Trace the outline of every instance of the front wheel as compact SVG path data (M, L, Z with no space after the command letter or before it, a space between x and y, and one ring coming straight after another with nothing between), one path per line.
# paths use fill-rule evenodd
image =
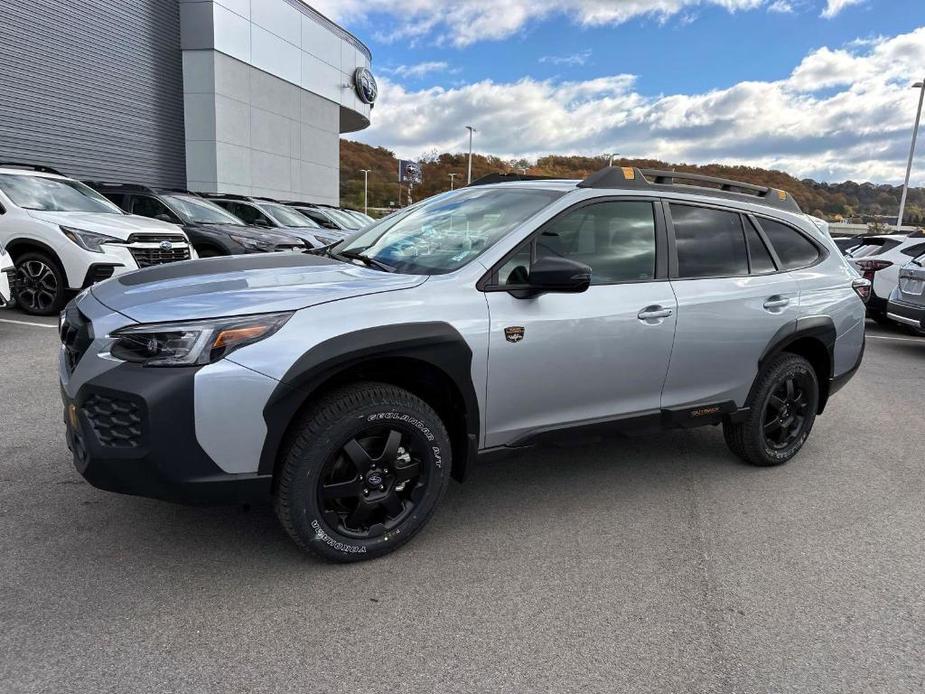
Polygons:
M388 384L362 383L339 389L326 396L296 424L296 431L282 459L276 494L276 512L283 526L300 547L327 560L342 562L360 561L387 554L411 539L427 523L448 486L451 466L450 440L441 419L427 403L409 392Z
M67 294L66 280L63 272L57 263L43 253L29 252L23 254L16 259L16 280L15 299L17 307L27 314L42 316L54 315L60 311L66 302Z
M798 453L807 439L814 423L819 399L818 378L811 364L799 355L785 353L779 356L764 368L758 379L754 392L749 402L749 411L744 421L738 423L724 422L724 437L730 449L746 462L759 466L773 466L785 463Z

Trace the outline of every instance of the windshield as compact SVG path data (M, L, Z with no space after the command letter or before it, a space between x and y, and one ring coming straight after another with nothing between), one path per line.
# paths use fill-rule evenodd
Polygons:
M409 211L386 218L335 248L336 253L358 253L403 272L414 274L441 274L451 272L465 265L493 245L506 234L560 197L562 192L546 190L469 188L452 193L444 194L423 202Z
M292 208L283 205L271 203L261 203L261 208L277 222L285 227L300 227L319 228L316 223Z
M0 188L14 204L25 209L45 211L105 213L108 214L124 214L120 208L86 185L74 180L15 174L0 174Z
M243 226L243 222L222 208L212 202L191 196L170 194L164 196L171 204L177 213L189 223L214 224L223 224L239 226Z

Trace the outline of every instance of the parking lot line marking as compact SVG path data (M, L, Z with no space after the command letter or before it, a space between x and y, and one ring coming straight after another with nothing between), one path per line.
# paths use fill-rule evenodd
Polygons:
M908 338L876 335L867 335L868 338L889 340L902 341L908 341L912 342L925 343L925 339L912 337Z
M57 330L57 326L40 323L24 321L20 321L0 318L0 323L7 323L11 324L37 327L48 328Z

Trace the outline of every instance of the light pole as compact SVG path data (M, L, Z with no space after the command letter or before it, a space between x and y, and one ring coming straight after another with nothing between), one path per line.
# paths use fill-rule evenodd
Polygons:
M449 175L451 182L451 191L454 190L455 177L460 174L454 173L450 173L447 175Z
M368 215L368 175L371 170L360 170L364 175L364 214Z
M467 125L466 128L469 132L469 144L468 167L468 171L467 184L471 184L472 178L472 164L473 142L473 134L478 131L472 126Z
M615 154L610 154L609 161L609 166L612 167L613 165L614 160L618 155L618 153L613 153Z
M911 173L917 138L921 118L923 103L925 100L925 81L914 83L912 88L919 89L920 94L917 113L914 126L910 151L898 216L896 230L899 234L903 223L904 213Z

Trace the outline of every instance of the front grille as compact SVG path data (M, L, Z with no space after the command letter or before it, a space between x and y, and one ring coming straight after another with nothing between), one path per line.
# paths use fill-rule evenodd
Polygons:
M68 373L72 373L92 342L93 338L92 326L90 322L75 306L71 305L65 310L60 327L60 338L64 348L65 358Z
M148 248L144 248L130 247L130 251L139 268L143 268L155 265L191 259L189 247L185 245L181 247L175 247L165 250L158 247Z
M87 400L83 406L84 413L101 445L109 447L128 448L136 448L140 446L143 433L143 423L141 411L135 403L129 401L97 394L93 394Z
M133 234L129 236L127 243L159 243L163 241L167 241L176 244L186 244L186 239L178 234L167 234L145 233L143 234Z

